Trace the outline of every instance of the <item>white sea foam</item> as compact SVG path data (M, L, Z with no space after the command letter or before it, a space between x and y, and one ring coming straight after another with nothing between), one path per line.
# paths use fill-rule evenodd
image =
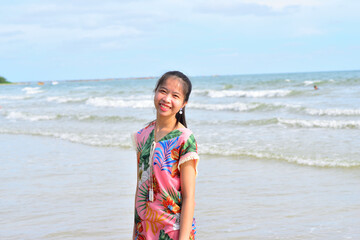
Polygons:
M6 114L6 119L15 120L20 120L33 121L50 120L56 119L56 116L42 115L35 115L19 112L13 111Z
M328 79L330 80L312 80L314 81L310 80L305 81L302 83L306 86L317 84L324 83L333 83L336 81L332 79Z
M93 86L77 86L79 87L75 87L74 89L79 90L92 89L95 87Z
M289 156L284 154L271 152L266 152L246 150L232 149L231 150L222 148L216 147L209 145L208 146L204 144L199 147L200 153L203 154L215 155L228 156L239 156L255 158L263 160L275 160L284 161L301 165L321 167L360 167L360 162L358 161L344 159L322 158L309 158L297 156Z
M314 128L332 128L336 129L351 128L360 129L360 121L353 121L347 120L349 121L343 120L312 120L292 119L286 119L278 118L279 125L280 124L281 124L292 127Z
M52 97L48 97L45 99L49 102L65 103L76 102L81 102L86 100L88 98L78 98L64 97L58 96L54 96Z
M22 100L32 98L29 96L14 96L16 95L10 96L6 96L2 95L1 97L0 95L0 100Z
M128 100L151 100L153 96L151 95L131 95L129 96L125 97L127 98L123 98L121 99Z
M246 111L248 111L256 108L261 105L258 103L251 103L247 104L238 102L234 103L228 104L209 104L193 103L189 103L189 108L199 109L212 110L217 111L224 110L237 111L241 112Z
M265 98L280 97L284 97L290 94L292 90L284 90L278 89L280 90L261 90L255 91L235 90L198 90L194 92L196 93L205 94L212 98L234 97L238 97L259 98Z
M349 161L340 159L339 160L323 158L324 159L317 159L307 158L295 156L287 156L283 154L266 153L256 152L245 152L244 155L261 159L273 159L282 161L286 161L290 163L295 163L301 165L313 166L320 167L355 167L360 166L360 162Z
M324 116L322 115L331 116L356 116L360 115L360 109L316 109L309 108L305 109L305 112L310 115L315 115Z
M121 135L117 134L104 134L100 135L96 134L86 134L66 132L52 132L41 130L34 129L32 130L29 129L25 131L21 130L16 130L6 129L0 128L0 134L20 134L40 136L51 137L57 138L68 141L78 143L94 146L103 147L121 147L130 149L132 145L129 134L125 134Z
M315 82L316 81L305 81L303 82L305 86L313 85Z
M27 93L25 94L35 94L45 92L39 88L41 87L26 87L21 90Z
M86 104L98 107L120 107L139 108L152 108L153 106L153 101L151 100L130 100L128 101L121 98L107 97L94 97L96 98L91 98L86 101Z

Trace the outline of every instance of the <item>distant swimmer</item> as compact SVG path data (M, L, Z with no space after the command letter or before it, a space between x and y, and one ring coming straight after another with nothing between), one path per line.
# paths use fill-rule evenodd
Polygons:
M318 89L317 85L314 85L314 90L318 90Z

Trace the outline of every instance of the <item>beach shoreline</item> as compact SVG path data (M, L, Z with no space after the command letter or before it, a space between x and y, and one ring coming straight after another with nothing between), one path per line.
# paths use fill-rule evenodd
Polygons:
M3 197L0 212L4 217L1 223L3 227L0 231L1 239L127 239L131 237L133 217L133 200L136 178L135 151L112 147L96 147L48 137L0 134L0 141L4 143L0 171L0 193ZM196 206L195 215L197 222L198 239L357 239L360 235L358 215L359 216L360 189L356 187L360 178L358 169L330 168L322 168L298 165L280 161L201 155L196 190Z

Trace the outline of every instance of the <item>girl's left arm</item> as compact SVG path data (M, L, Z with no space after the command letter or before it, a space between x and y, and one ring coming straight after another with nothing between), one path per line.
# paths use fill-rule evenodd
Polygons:
M194 160L190 160L180 165L180 177L181 185L182 199L182 203L180 221L180 231L179 240L188 240L192 229L192 225L194 213L195 203L195 188L196 170L196 165Z

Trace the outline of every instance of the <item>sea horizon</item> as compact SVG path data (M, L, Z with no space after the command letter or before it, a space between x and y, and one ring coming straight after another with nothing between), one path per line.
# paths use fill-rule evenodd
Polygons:
M60 82L67 82L96 81L106 81L123 80L130 79L128 80L145 79L152 79L161 77L161 75L157 76L139 76L117 77L111 77L97 78L85 79L87 78L81 79L64 79L42 80L26 81L22 81L10 82L13 84L30 84L39 82L50 83L55 81ZM305 71L299 71L281 72L247 73L222 74L206 74L188 75L190 78L195 77L204 77L225 76L237 76L260 75L269 75L290 74L313 73L320 73L343 72L353 72L360 71L360 69L351 69L349 70L327 70Z

